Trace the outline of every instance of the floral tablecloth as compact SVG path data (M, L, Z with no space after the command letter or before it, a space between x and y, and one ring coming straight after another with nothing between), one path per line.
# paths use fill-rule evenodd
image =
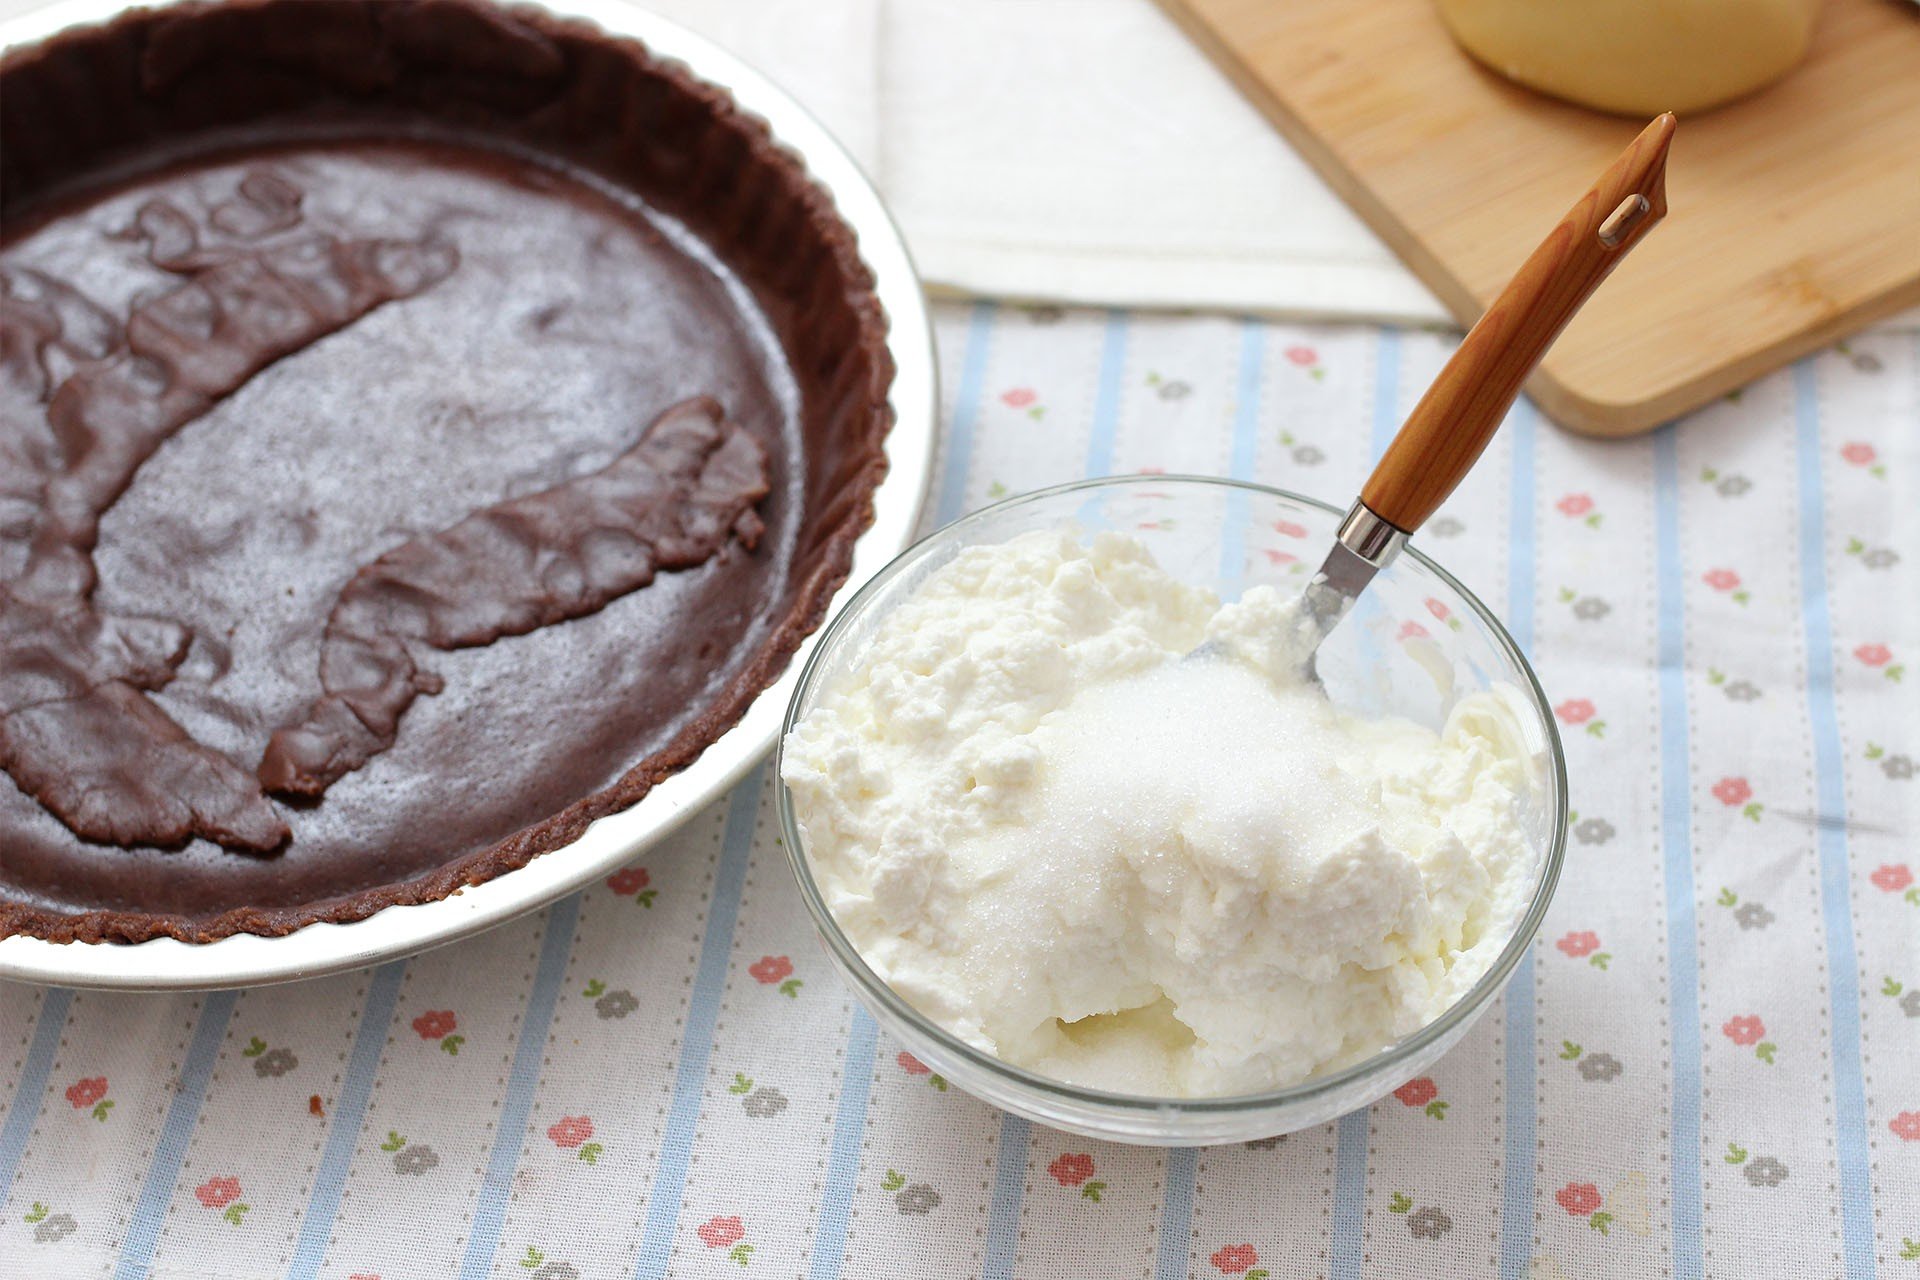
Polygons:
M1821 354L1647 439L1609 445L1570 438L1520 407L1481 465L1420 540L1501 612L1539 666L1568 740L1575 813L1568 866L1546 928L1506 999L1429 1075L1330 1127L1243 1146L1164 1152L1094 1144L999 1114L959 1092L880 1035L828 969L781 860L762 773L637 865L533 918L407 962L295 987L171 999L0 987L0 1273L6 1276L339 1277L979 1276L1308 1277L1920 1276L1920 706L1920 343L1888 332ZM1005 494L1087 474L1160 469L1256 477L1343 504L1454 340L1451 334L981 306L939 313L948 423L931 524ZM1249 552L1286 564L1313 552L1277 528Z

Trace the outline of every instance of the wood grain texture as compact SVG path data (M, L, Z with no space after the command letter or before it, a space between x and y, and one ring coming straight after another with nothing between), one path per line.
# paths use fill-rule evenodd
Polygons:
M1807 64L1750 99L1683 120L1668 179L1674 214L1567 329L1526 387L1547 414L1568 427L1591 434L1624 435L1649 429L1920 299L1920 9L1886 0L1827 0ZM1159 0L1465 325L1478 318L1536 239L1645 123L1603 115L1534 94L1484 70L1453 44L1428 0Z
M1677 122L1670 112L1654 119L1547 234L1474 325L1425 392L1367 480L1361 499L1375 514L1407 533L1416 531L1467 474L1510 410L1524 383L1556 339L1601 284L1666 215L1665 173Z

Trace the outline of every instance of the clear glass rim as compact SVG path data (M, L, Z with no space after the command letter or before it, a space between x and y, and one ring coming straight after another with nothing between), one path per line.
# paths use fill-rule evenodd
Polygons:
M1515 932L1485 973L1435 1020L1359 1062L1281 1089L1242 1095L1187 1098L1121 1093L1072 1085L1007 1062L964 1041L916 1009L868 966L834 919L815 880L794 812L790 790L779 776L786 743L826 658L867 603L921 558L936 540L949 539L1003 512L1066 494L1138 484L1200 486L1284 499L1341 518L1345 512L1321 500L1279 488L1227 478L1181 474L1146 474L1083 479L1010 497L942 526L907 548L864 585L830 622L803 668L783 722L774 771L776 809L788 859L817 930L836 959L874 1001L961 1061L1038 1093L1075 1105L1127 1112L1164 1114L1171 1111L1211 1114L1255 1112L1311 1101L1350 1087L1446 1038L1496 994L1533 944L1559 879L1567 843L1568 790L1563 748L1547 698L1529 662L1498 618L1468 588L1411 544L1402 551L1455 591L1492 635L1498 649L1521 674L1548 742L1553 788L1553 822L1540 880Z

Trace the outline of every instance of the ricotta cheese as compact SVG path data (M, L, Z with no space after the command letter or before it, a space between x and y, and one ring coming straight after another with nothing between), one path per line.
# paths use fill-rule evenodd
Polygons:
M816 877L837 922L874 971L931 1020L1001 1059L1074 1084L1157 1097L1227 1095L1273 1089L1367 1056L1437 1017L1482 974L1508 939L1532 886L1536 861L1520 809L1536 780L1515 690L1498 690L1462 699L1439 734L1406 720L1365 720L1340 712L1301 671L1296 605L1260 586L1228 606L1164 573L1138 540L1104 532L1087 544L1051 530L964 551L896 607L786 740L782 767Z

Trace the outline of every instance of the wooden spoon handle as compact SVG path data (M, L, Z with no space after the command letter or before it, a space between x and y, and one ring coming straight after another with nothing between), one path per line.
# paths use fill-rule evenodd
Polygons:
M1546 237L1476 323L1419 402L1375 468L1362 492L1362 502L1379 516L1406 533L1414 532L1454 489L1480 455L1544 353L1588 297L1632 248L1666 214L1665 166L1677 120L1670 112L1654 120Z

